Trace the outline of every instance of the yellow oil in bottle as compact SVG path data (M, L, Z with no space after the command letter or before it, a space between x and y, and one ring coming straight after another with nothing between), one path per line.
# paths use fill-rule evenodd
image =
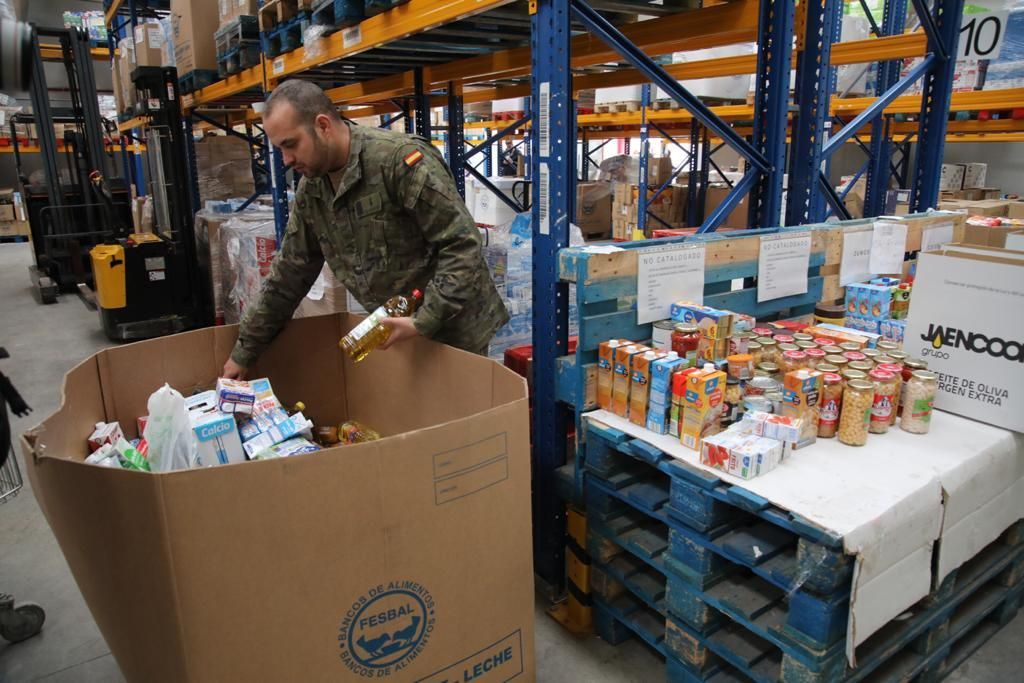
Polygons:
M343 423L338 427L337 432L340 442L344 444L354 444L377 440L381 438L379 434L374 430L355 420L351 420Z
M344 351L356 362L361 361L372 351L388 340L390 336L390 329L381 324L384 319L390 317L407 317L412 315L422 299L422 292L415 289L410 297L398 295L392 297L382 305L375 310L363 321L349 332L339 343L340 348Z

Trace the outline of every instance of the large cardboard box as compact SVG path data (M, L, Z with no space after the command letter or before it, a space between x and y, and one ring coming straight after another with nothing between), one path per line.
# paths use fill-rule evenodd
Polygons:
M602 181L581 183L577 184L577 218L576 222L585 236L598 236L607 234L611 230L612 222L612 194L611 183Z
M954 191L962 189L964 180L965 170L964 165L952 164L942 164L940 172L940 184L939 189L943 191Z
M21 440L32 487L101 632L128 681L247 681L471 680L478 681L534 680L534 612L528 400L525 379L491 360L418 338L352 364L336 343L360 318L338 314L291 321L253 370L271 379L276 394L287 404L302 399L316 425L356 418L384 433L383 440L288 458L158 474L117 470L84 464L87 437L96 422L118 420L133 437L136 417L145 414L149 393L166 381L186 393L213 382L235 341L237 328L217 327L101 351L65 376L62 407Z
M1024 220L1024 201L1010 201L1008 205L1007 217L1011 219Z
M1019 226L983 226L967 224L965 227L963 242L967 244L1000 248L1005 247L1007 236L1015 231L1019 230Z
M256 0L218 0L220 25L222 25L239 16L256 16L258 9Z
M158 67L163 66L163 54L164 34L161 25L157 22L148 22L136 26L134 32L135 67Z
M0 204L0 222L10 221L14 221L16 217L15 214L15 208L13 203L9 204Z
M725 227L748 228L749 210L748 198L745 194L742 199L726 217L721 225ZM724 200L732 189L723 183L719 185L709 185L707 189L705 207L705 217L709 216Z
M219 23L219 4L210 0L171 0L172 34L177 68L179 77L196 70L217 70L214 33Z
M964 169L963 188L984 188L986 183L987 171L987 163L967 163L961 165Z
M1009 202L1005 200L981 200L972 202L962 202L962 204L968 211L969 215L976 215L994 217L1007 217Z
M1024 430L1024 317L1010 313L1019 312L1024 295L1024 254L991 248L958 249L954 244L942 250L919 255L912 303L905 332L904 351L928 362L930 370L939 373L939 388L934 407L1019 432Z

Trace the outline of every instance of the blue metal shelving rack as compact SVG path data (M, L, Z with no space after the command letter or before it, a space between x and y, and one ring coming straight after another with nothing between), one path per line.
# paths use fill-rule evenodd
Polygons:
M823 221L830 210L840 216L846 215L841 199L822 172L831 156L863 126L874 121L869 162L861 172L871 174L875 207L887 188L892 147L882 111L916 81L923 78L924 94L919 128L917 161L912 176L912 211L935 205L944 142L962 0L912 0L928 39L928 55L901 80L898 62L880 63L878 99L829 138L829 105L836 81L835 68L828 65L831 48L841 31L841 0L808 4L800 38L791 142L786 144L790 112L789 77L796 4L790 0L760 0L758 69L753 136L744 139L583 0L534 0L530 3L532 16L532 153L534 249L533 441L535 566L539 576L558 589L564 584L564 511L554 491L555 473L566 461L567 408L555 399L556 358L568 352L568 290L558 277L558 251L568 244L568 225L574 209L576 152L576 137L569 50L571 22L581 24L693 115L687 164L691 173L689 222L699 220L711 153L708 136L715 135L745 158L747 169L723 202L700 222L699 232L713 231L749 192L751 227L770 228L782 224L783 173L789 170L789 195L784 224L795 225ZM901 33L908 0L888 0L879 34ZM641 130L641 185L646 185L648 125L645 105ZM585 172L591 162L585 135L581 160ZM699 173L704 183L693 182Z

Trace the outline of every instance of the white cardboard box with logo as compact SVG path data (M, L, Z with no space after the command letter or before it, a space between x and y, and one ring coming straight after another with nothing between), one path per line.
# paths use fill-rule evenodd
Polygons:
M939 373L939 389L935 404L937 408L1019 432L1024 431L1024 315L1024 263L1020 253L996 248L963 248L953 245L944 250L920 255L904 343L905 352L928 361L929 369Z

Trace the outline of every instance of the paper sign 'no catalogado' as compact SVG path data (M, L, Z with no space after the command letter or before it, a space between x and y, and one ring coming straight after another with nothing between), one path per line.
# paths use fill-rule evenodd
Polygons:
M906 250L907 227L905 223L882 221L877 221L874 225L869 265L871 273L882 274L895 274L902 273L904 254Z
M699 303L703 303L705 255L705 247L702 243L668 245L640 250L638 254L637 298L637 324L643 324L668 318L672 302L683 299Z
M760 238L760 249L758 267L758 288L757 299L759 303L788 296L803 294L808 291L808 271L812 239L810 231L767 236Z

